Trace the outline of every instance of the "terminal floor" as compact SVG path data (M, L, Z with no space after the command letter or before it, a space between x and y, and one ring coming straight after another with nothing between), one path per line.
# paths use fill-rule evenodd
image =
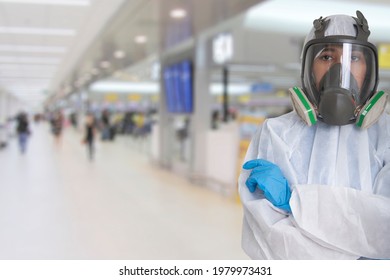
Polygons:
M42 123L34 126L27 152L23 155L19 152L16 139L12 137L7 148L0 150L0 259L48 260L55 259L145 259L181 259L185 260L198 259L248 259L240 247L241 235L242 211L241 205L233 199L222 195L203 186L193 185L186 179L152 164L146 152L147 148L127 137L120 136L113 142L98 142L95 161L91 162L87 158L86 147L81 144L81 134L69 128L65 129L61 144L55 142L46 124Z

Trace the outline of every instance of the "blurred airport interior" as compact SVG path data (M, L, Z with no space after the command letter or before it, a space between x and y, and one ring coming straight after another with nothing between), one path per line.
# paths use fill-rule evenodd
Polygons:
M332 14L354 14L360 9L369 22L372 40L378 47L380 71L379 89L388 91L390 87L390 23L385 20L390 13L390 2L382 0L363 1L307 0L22 0L0 0L0 223L4 229L0 234L0 259L247 259L240 247L242 211L237 192L237 180L250 139L264 119L280 115L292 110L287 88L300 85L300 56L305 35L311 28L313 19ZM28 115L28 125L21 125L21 111Z

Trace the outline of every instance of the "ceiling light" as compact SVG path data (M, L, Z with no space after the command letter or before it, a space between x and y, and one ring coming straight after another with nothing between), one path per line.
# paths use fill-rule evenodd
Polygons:
M115 58L120 59L125 57L125 52L121 50L118 50L114 52L114 56Z
M71 29L46 28L21 27L14 27L0 26L0 33L7 34L23 34L38 35L42 35L63 36L73 36L76 34L75 30Z
M173 18L182 18L186 17L187 13L184 9L173 9L175 10L171 10L170 15Z
M143 35L140 35L135 37L135 42L141 44L146 42L147 41L147 37Z
M63 5L82 6L88 6L90 5L90 1L88 0L0 0L0 2L11 3L16 3L33 4L37 4L56 5Z

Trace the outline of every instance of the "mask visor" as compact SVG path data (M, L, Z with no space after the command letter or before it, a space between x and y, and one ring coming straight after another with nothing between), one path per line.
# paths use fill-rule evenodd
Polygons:
M337 92L346 92L356 106L364 104L372 94L375 89L376 83L376 56L373 50L369 46L351 43L335 42L330 42L326 43L317 43L310 45L306 51L304 78L304 83L310 99L317 107L324 92L330 92L338 88Z

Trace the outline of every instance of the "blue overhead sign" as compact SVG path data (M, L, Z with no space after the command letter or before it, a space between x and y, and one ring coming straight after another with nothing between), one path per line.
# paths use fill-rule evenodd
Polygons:
M255 84L252 84L251 88L251 92L254 93L270 93L274 91L274 88L272 84L270 83L259 83Z

